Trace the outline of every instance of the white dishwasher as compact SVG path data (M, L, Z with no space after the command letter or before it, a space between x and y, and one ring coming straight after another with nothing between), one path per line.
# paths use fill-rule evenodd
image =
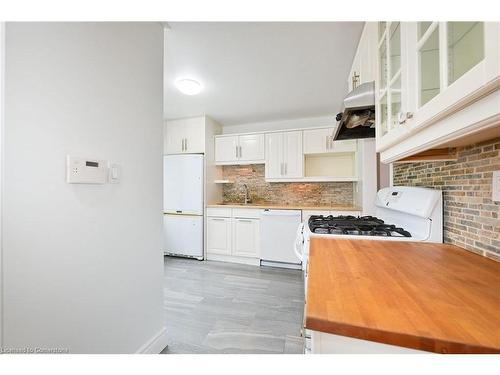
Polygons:
M301 269L301 263L296 256L294 251L297 229L301 223L301 210L279 210L267 209L261 212L260 226L261 244L260 252L261 256L261 265L297 269Z

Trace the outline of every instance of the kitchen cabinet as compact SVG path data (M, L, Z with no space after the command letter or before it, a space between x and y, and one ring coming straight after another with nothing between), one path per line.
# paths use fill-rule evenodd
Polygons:
M231 250L232 246L231 241L232 235L231 231L232 227L230 218L220 217L207 217L207 252L214 254L231 255Z
M270 133L265 135L266 145L265 144L266 163L265 174L266 180L279 179L283 180L303 177L303 168L304 160L302 144L302 131L287 131L289 132Z
M332 136L334 128L325 128L321 129L303 130L303 150L304 154L318 154L325 153L329 152L332 148L333 144L333 140Z
M264 163L264 134L245 134L241 135L231 135L215 136L215 163L219 165L241 164Z
M356 140L349 140L333 141L332 136L333 128L324 128L320 129L303 130L303 155L314 154L322 154L344 152L356 152Z
M250 208L222 208L207 208L207 232L206 236L207 250L207 259L212 260L240 263L256 265L260 265L259 253L260 241L260 209Z
M472 143L494 137L500 130L500 89L500 24L493 22L380 22L379 27L376 90L376 110L377 116L376 146L383 162L393 162L432 148L453 147L458 144Z
M203 153L205 152L205 116L197 117L166 121L164 129L165 133L164 150L165 154Z
M260 224L260 220L247 218L233 218L233 241L232 254L236 256L259 257L259 247L260 237L259 232Z
M361 35L348 78L348 91L351 91L362 83L371 82L375 80L376 74L375 70L376 66L375 62L376 56L377 28L377 22L366 22Z

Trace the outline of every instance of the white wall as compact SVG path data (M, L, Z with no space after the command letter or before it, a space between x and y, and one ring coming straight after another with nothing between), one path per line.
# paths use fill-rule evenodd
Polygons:
M4 314L3 319L4 347L68 348L72 353L134 352L163 331L162 292L163 258L161 248L162 213L162 29L158 23L8 23L6 27L5 143L3 229ZM65 154L102 158L121 164L123 175L121 183L114 185L71 185L65 183Z
M285 130L302 128L321 127L331 126L333 127L337 125L334 114L333 116L328 116L305 118L263 122L223 126L223 134L269 131L280 130Z
M3 148L4 113L4 51L5 23L0 21L0 347L3 347L3 326L2 322L3 320L3 306L2 308L3 299L2 295L3 291L2 258L2 216L1 214L2 210L3 188Z

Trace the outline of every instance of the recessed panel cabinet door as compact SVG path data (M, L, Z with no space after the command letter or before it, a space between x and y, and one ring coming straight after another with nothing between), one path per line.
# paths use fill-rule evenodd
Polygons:
M243 135L239 136L239 161L253 161L264 160L264 134L252 134L248 135Z
M215 161L220 163L236 161L237 159L238 136L230 136L226 137L215 137Z
M183 127L183 123L178 121L168 121L165 126L165 139L164 154L179 154L184 152L183 141L185 137L185 131Z
M303 177L303 158L304 160L302 149L302 131L295 131L291 132L285 132L283 137L284 149L284 174L286 178L299 178Z
M231 218L207 217L207 252L212 254L231 255Z
M232 254L236 256L259 257L259 220L256 219L233 218L233 249Z
M303 142L304 154L313 154L324 153L328 152L332 141L331 137L333 132L333 128L328 128L324 129L303 130Z
M186 153L205 153L205 121L204 117L199 117L195 118L185 119L185 133L184 148Z
M265 142L266 146L265 155L266 157L265 174L266 179L273 178L284 178L283 151L283 133L270 133L265 135Z

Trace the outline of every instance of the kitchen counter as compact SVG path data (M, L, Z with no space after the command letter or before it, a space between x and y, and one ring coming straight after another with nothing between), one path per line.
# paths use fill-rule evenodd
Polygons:
M446 353L500 353L500 264L452 245L415 242L311 238L306 311L306 328L317 331L431 352Z
M283 205L276 204L258 203L241 204L235 203L217 203L213 204L208 204L206 208L247 208L270 209L279 209L302 210L313 210L336 211L361 211L360 207L350 206L312 206L290 205L283 204Z

